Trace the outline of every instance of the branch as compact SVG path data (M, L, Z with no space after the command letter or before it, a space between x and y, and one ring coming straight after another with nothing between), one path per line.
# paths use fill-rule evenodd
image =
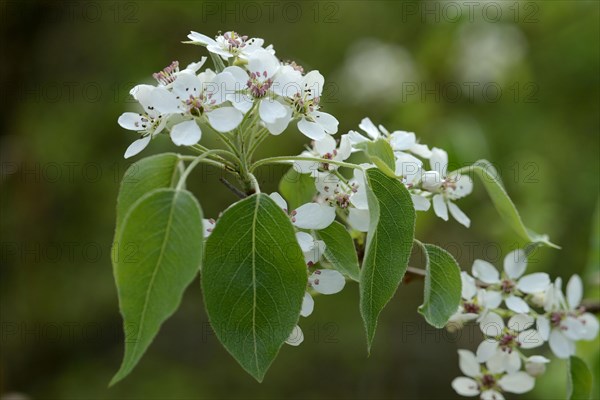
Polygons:
M219 180L222 183L238 197L242 199L248 196L224 178L220 177Z

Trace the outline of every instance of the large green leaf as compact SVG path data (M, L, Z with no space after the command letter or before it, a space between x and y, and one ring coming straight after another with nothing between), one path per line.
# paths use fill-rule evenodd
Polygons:
M396 179L392 179L377 169L373 168L366 171L366 177L369 188L367 192L370 217L370 224L362 267L360 274L360 310L366 329L369 352L374 336L379 314L395 293L406 271L414 237L415 219L415 212L409 192L403 184Z
M316 232L317 236L326 243L326 247L324 255L334 268L357 282L359 279L359 267L357 255L353 240L345 226L335 220L330 226L325 229Z
M178 308L184 291L197 273L201 264L203 240L202 212L197 201L190 192L184 190L158 189L147 194L134 203L125 217L114 244L113 262L121 312L123 317L126 336L125 341L125 355L120 369L112 379L111 385L123 378L132 370L154 338L163 322ZM127 253L132 246L135 250L133 255Z
M496 170L491 163L486 160L480 160L469 166L464 167L450 173L449 176L472 173L476 174L480 179L487 191L495 207L500 215L511 228L522 238L531 242L538 242L556 248L561 248L550 242L548 236L538 234L528 229L524 224L514 204L508 195L502 183Z
M297 323L303 298L307 285L307 269L290 220L271 198L263 194L255 194L235 204L223 213L207 242L206 254L202 274L202 285L206 309L212 326L219 340L244 369L260 382L280 349Z
M164 153L144 158L131 165L124 174L117 200L117 222L116 230L117 232L131 206L139 199L147 193L155 189L173 187L177 182L179 175L179 171L178 167L180 160L176 154L172 153Z
M304 204L312 201L314 196L316 193L316 188L314 179L308 174L299 174L294 168L290 168L282 178L279 184L279 191L288 203L289 210L293 210Z
M571 356L569 360L569 373L568 378L567 399L572 400L587 400L591 398L592 386L593 381L592 374L584 361L575 356Z
M419 312L424 316L428 323L437 328L443 328L447 323L449 319L457 310L459 306L461 298L461 282L460 269L456 261L450 253L437 246L429 244L422 245L426 259L426 271L424 293L424 302L419 308Z
M388 142L382 138L375 141L366 141L358 144L357 147L363 150L375 165L388 176L393 178L396 177L395 172L395 159L393 150Z

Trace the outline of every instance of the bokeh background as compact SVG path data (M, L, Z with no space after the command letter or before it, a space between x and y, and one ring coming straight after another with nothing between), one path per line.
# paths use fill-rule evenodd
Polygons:
M356 286L350 283L341 294L319 298L313 315L302 324L307 339L298 349L285 346L261 385L244 372L211 335L197 282L189 287L180 310L164 326L142 361L128 378L111 389L106 388L122 357L123 340L110 259L119 178L133 160L124 161L122 153L135 136L115 123L121 112L135 108L127 96L130 88L176 59L184 66L206 54L203 48L181 44L190 29L213 35L220 30L233 30L273 42L280 58L294 60L308 69L319 69L327 80L323 108L338 117L342 134L355 128L365 115L392 129L414 130L424 143L447 149L456 166L482 158L493 160L528 226L551 237L563 250L542 249L533 256L530 268L566 278L575 272L585 276L587 299L599 299L598 228L600 5L597 1L518 1L430 2L370 1L308 2L76 1L1 1L2 59L0 63L1 245L1 337L0 396L7 398L119 399L136 398L456 398L449 384L459 373L456 348L476 348L479 338L476 327L452 334L429 328L415 310L422 300L422 281L404 284L381 317L372 355L367 357ZM473 195L459 203L473 221L471 229L419 213L417 237L447 247L467 270L477 257L501 264L502 256L520 243L498 217L480 183ZM206 215L215 216L235 199L219 182L214 170L196 172L190 187L199 198ZM527 398L563 398L566 384L565 362L555 361ZM267 142L260 155L298 154L306 140L292 127L286 133ZM599 371L598 340L579 345L579 353ZM259 176L265 191L274 190L284 169L274 168ZM178 150L165 138L154 141L144 154Z

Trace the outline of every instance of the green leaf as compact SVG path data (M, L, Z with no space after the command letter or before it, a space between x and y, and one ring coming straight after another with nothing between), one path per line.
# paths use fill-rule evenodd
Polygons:
M511 228L522 238L531 242L538 242L554 248L561 248L550 242L548 236L538 234L526 228L514 204L508 195L502 183L496 170L491 163L486 160L479 160L470 166L464 167L450 173L449 176L468 173L475 173L479 177L487 191L495 207L500 215Z
M307 285L307 270L301 250L296 240L293 227L288 216L266 194L255 194L235 204L224 212L207 241L206 255L202 273L202 285L206 309L212 326L219 340L244 369L260 382L283 344L297 324L303 298Z
M357 255L353 240L345 226L335 220L330 226L322 230L316 231L318 238L324 241L326 246L324 256L332 265L337 270L355 281L359 281L359 268Z
M392 178L396 178L395 171L395 159L393 151L389 143L383 139L379 139L375 141L366 141L358 144L357 147L363 150L375 165L388 176Z
M366 171L366 178L368 185L367 195L369 204L370 224L362 267L360 274L360 309L367 333L367 341L369 352L374 336L379 314L395 293L406 271L414 237L415 219L415 212L409 192L403 184L396 179L392 179L377 169L371 168Z
M316 188L314 179L308 174L299 174L294 168L290 168L282 178L279 184L279 192L287 200L289 210L295 209L304 204L312 201L314 196L316 193Z
M135 366L158 332L161 325L178 308L184 291L198 272L201 263L203 242L202 211L197 201L190 192L184 190L164 189L157 189L140 198L131 208L125 217L113 247L113 265L126 336L124 357L121 367L111 381L111 385L124 378ZM131 254L132 246L135 251Z
M447 323L449 319L457 310L459 306L461 298L461 287L462 285L459 266L451 254L437 246L429 244L422 245L426 259L426 271L424 291L424 303L419 307L419 311L425 318L428 323L437 328L443 328Z
M585 362L576 356L571 356L569 360L569 369L567 391L567 399L572 400L586 400L591 398L592 386L592 374Z
M117 200L117 216L116 231L118 231L128 211L135 202L147 193L155 189L174 187L178 180L179 174L178 166L180 162L179 157L173 153L165 153L144 158L136 162L129 167L123 176L120 189Z

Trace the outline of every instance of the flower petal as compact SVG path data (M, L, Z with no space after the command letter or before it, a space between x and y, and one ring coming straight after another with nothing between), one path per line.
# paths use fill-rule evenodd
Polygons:
M567 302L570 308L573 309L577 308L580 304L582 299L583 293L583 286L581 278L577 275L573 275L569 280L566 287L566 292Z
M321 140L325 137L326 133L323 127L319 124L315 122L308 121L305 117L302 117L300 121L298 122L297 126L301 133L302 133L309 138L315 140Z
M446 176L447 172L448 156L447 152L442 149L435 147L431 149L430 165L431 169L438 172L442 176Z
M472 269L472 273L474 277L480 280L485 283L490 284L495 284L500 282L500 275L497 269L493 265L486 261L478 259L476 259L473 264Z
M521 314L517 314L510 318L507 325L509 329L518 332L524 331L532 327L535 321L533 317L527 314L519 313Z
M493 312L490 312L480 320L480 328L483 333L488 336L492 337L496 337L500 335L505 327L503 319L497 314Z
M219 132L228 132L236 128L241 122L243 118L243 115L240 111L233 107L222 107L206 113L210 124L213 128Z
M552 351L558 358L565 359L575 354L575 346L574 342L569 339L558 329L553 329L550 335L549 340L549 344Z
M362 232L368 232L369 228L370 219L369 210L366 209L350 208L348 218L348 223L356 230Z
M324 269L320 269L322 270L317 270L309 277L308 281L314 290L320 293L325 295L338 293L344 288L345 284L345 279L343 275L339 272L334 270Z
M465 377L457 377L452 381L451 386L459 395L468 397L477 396L480 392L478 384L475 380Z
M485 362L491 359L499 350L497 341L492 339L485 339L478 347L476 352L477 356L477 361L481 363Z
M442 195L440 194L436 194L433 198L433 205L434 211L437 216L445 221L449 220L448 219L448 211L446 203Z
M530 329L519 333L516 340L520 343L520 347L524 349L530 349L538 347L543 345L544 341L538 331L534 329Z
M458 351L459 357L459 367L462 372L469 377L476 377L481 375L481 371L480 364L477 360L475 355L471 351L459 349Z
M530 309L528 304L522 299L514 295L510 295L505 299L505 303L508 308L512 311L516 312L517 313L528 313Z
M550 286L551 282L548 274L539 272L527 275L520 278L517 284L517 288L521 291L528 294L540 292L544 291Z
M285 117L286 113L286 107L276 100L268 99L269 98L260 100L259 108L259 112L260 118L264 121L268 123L274 123L278 119Z
M313 203L307 203L296 209L292 219L293 224L297 227L303 229L315 229L317 230L324 229L330 225L335 219L335 208L325 204Z
M527 257L525 253L522 249L518 249L507 254L504 259L504 270L508 276L510 278L514 280L522 276L526 269L527 265Z
M487 390L483 392L482 391L480 398L480 400L505 400L504 396L499 392L495 390Z
M147 147L151 140L151 136L147 136L133 142L126 150L124 157L126 159L136 155L142 151L143 149Z
M472 299L477 293L477 289L475 279L466 272L462 270L461 275L462 288L461 291L461 297L466 300Z
M287 213L287 203L283 197L278 193L276 192L274 192L269 195L269 196L271 199L275 201L275 203Z
M198 143L201 138L201 132L200 128L197 123L193 120L189 120L177 124L171 129L170 136L174 144L181 146L190 146Z
M337 133L339 124L338 120L330 114L318 111L311 112L311 115L317 123L324 129L327 134L333 134Z
M512 393L520 394L525 393L533 389L536 380L525 372L521 371L513 374L506 375L501 378L498 382L499 385L504 391Z
M135 131L144 131L146 128L143 127L145 117L141 114L130 112L124 112L118 119L118 123L122 128Z
M289 336L286 340L285 343L289 345L296 346L300 345L303 342L304 338L303 332L299 326L295 326Z
M448 204L448 208L451 214L455 220L464 226L468 228L469 228L471 222L468 216L456 205L453 202L449 201Z
M415 194L411 194L411 199L413 203L413 205L416 211L428 211L431 206L430 200L428 198Z
M311 295L307 292L305 292L301 308L300 316L307 317L312 314L314 307L314 300Z
M585 313L578 318L582 321L584 326L584 330L581 334L581 340L591 340L595 339L598 334L600 327L598 319L596 316L590 313Z
M536 327L539 333L541 338L546 341L549 339L551 326L550 328L550 321L544 316L538 316L536 320Z

